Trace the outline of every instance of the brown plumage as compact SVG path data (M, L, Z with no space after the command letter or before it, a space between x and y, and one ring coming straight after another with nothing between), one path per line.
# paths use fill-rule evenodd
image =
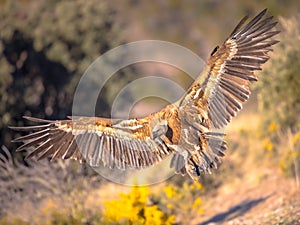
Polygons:
M248 99L250 94L249 84L253 81L258 81L254 71L261 70L261 66L269 59L268 53L273 45L278 42L271 38L279 32L271 30L276 24L271 17L263 19L267 10L264 10L244 26L247 17L243 18L231 34L220 47L216 47L212 53L202 73L181 99L158 112L141 119L118 120L93 117L76 117L65 120L52 121L26 117L28 120L46 124L26 127L11 127L16 130L32 132L13 141L25 143L17 149L20 150L34 148L26 157L37 156L39 160L46 157L67 159L72 158L89 164L93 166L98 166L102 163L110 168L116 167L120 169L135 168L139 169L154 165L170 154L174 154L170 166L174 167L177 173L187 174L194 179L198 178L202 172L209 172L210 168L216 168L226 149L226 144L223 138L224 134L213 131L228 124L238 111L242 109L242 103Z

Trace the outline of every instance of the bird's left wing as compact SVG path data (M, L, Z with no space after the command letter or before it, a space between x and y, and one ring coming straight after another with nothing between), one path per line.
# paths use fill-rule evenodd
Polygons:
M271 30L278 23L273 21L273 16L262 19L266 12L265 9L244 26L244 24L248 17L244 17L225 41L220 47L216 47L211 54L202 73L199 77L192 85L186 95L179 104L183 106L191 101L200 103L204 106L203 109L206 110L210 121L214 128L221 128L228 124L238 111L242 109L242 104L249 98L250 94L249 86L252 81L257 81L257 75L253 73L256 70L261 70L261 66L269 59L268 52L272 50L271 46L275 44L279 41L271 40L273 36L280 32Z
M271 38L280 32L271 30L278 23L273 21L273 17L263 18L266 13L266 8L249 22L245 24L248 17L244 17L229 36L220 47L216 47L212 52L201 74L190 87L185 96L176 103L179 109L179 113L182 118L183 131L181 135L185 142L190 144L189 152L190 156L185 164L183 155L179 153L175 153L170 165L175 168L176 172L183 174L188 173L194 180L202 171L207 172L211 168L215 168L227 147L223 139L224 135L222 131L215 130L226 126L242 107L242 104L250 97L250 83L257 80L256 70L261 70L261 66L269 59L268 53L273 50L271 46L279 42Z

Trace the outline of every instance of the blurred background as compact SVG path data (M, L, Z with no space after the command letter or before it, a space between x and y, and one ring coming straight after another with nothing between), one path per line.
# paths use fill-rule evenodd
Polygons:
M262 1L172 0L139 1L135 0L88 1L0 0L0 181L0 224L208 224L212 223L253 224L295 224L300 223L300 117L300 3L296 0L279 1L273 0ZM278 29L282 31L276 39L282 41L275 46L270 60L259 74L260 81L252 86L253 94L243 110L227 129L228 152L220 168L211 175L203 175L200 183L193 183L188 178L177 175L166 181L149 187L131 188L109 182L88 167L71 161L39 162L32 160L24 161L24 153L16 153L17 144L10 141L21 134L12 131L7 127L29 125L22 119L23 115L49 119L64 119L72 113L72 102L77 83L88 66L98 57L109 50L122 44L138 40L153 39L174 42L191 50L205 60L215 46L221 44L244 15L254 16L264 8L279 21ZM193 82L190 77L175 68L150 63L144 63L124 68L112 77L99 94L96 111L98 116L109 116L114 98L125 85L138 78L152 75L166 77L186 88ZM132 112L131 116L142 116L159 109L168 103L158 99L144 99Z

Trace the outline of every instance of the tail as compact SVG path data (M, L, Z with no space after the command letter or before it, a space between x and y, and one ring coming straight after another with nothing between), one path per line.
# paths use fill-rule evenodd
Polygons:
M182 175L188 174L193 180L199 180L200 175L203 173L211 173L210 168L216 169L221 162L221 157L225 156L224 152L227 148L226 143L223 138L226 134L209 132L203 135L206 141L206 145L203 149L190 151L184 151L189 154L186 158L181 152L175 152L171 160L170 167L175 169L175 172Z

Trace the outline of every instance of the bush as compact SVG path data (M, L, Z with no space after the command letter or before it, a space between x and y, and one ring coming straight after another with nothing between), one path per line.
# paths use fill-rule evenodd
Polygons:
M271 55L271 60L264 68L264 73L259 83L259 99L260 109L263 115L265 115L266 126L274 122L284 129L289 127L293 130L295 130L300 121L300 76L300 22L299 24L300 15L298 15L288 19L280 18L281 29L282 31L279 37L280 43L274 47L274 54Z
M16 217L17 218L12 218L4 217L0 219L0 225L29 225L31 224L21 219Z
M0 1L0 102L1 106L0 111L0 146L4 145L9 149L15 149L15 145L10 142L16 134L9 130L7 126L22 126L24 122L20 121L23 115L52 119L64 119L72 113L72 104L75 88L83 73L92 62L99 56L112 48L122 44L121 22L116 19L115 12L103 1L92 0L87 2L78 0L72 1L59 1L33 0L31 1ZM98 103L96 111L103 116L108 116L112 95L117 93L119 87L127 83L129 79L126 72L120 72L118 78L113 80L110 90L104 89L101 94L101 99ZM85 99L91 94L86 93ZM85 100L82 107L84 109Z
M174 224L174 215L164 213L158 206L150 202L150 192L149 188L145 187L132 187L130 193L126 194L121 193L119 199L107 201L104 202L105 208L103 212L103 216L102 221L105 224L142 224L150 225L154 224L158 225L163 224Z
M84 208L84 205L81 203L78 204L74 203L69 207L62 207L60 204L62 203L55 204L51 198L47 199L47 205L41 209L42 215L41 217L38 217L34 219L36 224L51 225L98 225L101 218L101 213L99 213L95 210L92 211Z
M204 188L201 183L197 182L189 183L188 181L184 181L181 186L177 186L170 184L163 189L163 193L161 203L165 206L168 213L176 215L178 221L180 221L180 224L190 224L192 220L196 218L196 217L204 212L202 198L199 196L204 192Z
M271 62L267 64L264 70L264 75L259 83L259 108L262 113L264 121L262 126L263 148L278 160L280 165L280 169L288 176L296 176L296 179L299 180L300 148L299 140L300 112L300 45L300 13L290 18L280 18L281 32L279 39L280 43L275 46L274 53L271 57Z
M294 134L289 130L288 130L286 134L281 138L282 141L283 137L285 139L281 142L285 143L281 146L284 150L282 151L282 155L280 159L280 168L286 176L291 177L295 177L297 186L300 187L300 131Z

